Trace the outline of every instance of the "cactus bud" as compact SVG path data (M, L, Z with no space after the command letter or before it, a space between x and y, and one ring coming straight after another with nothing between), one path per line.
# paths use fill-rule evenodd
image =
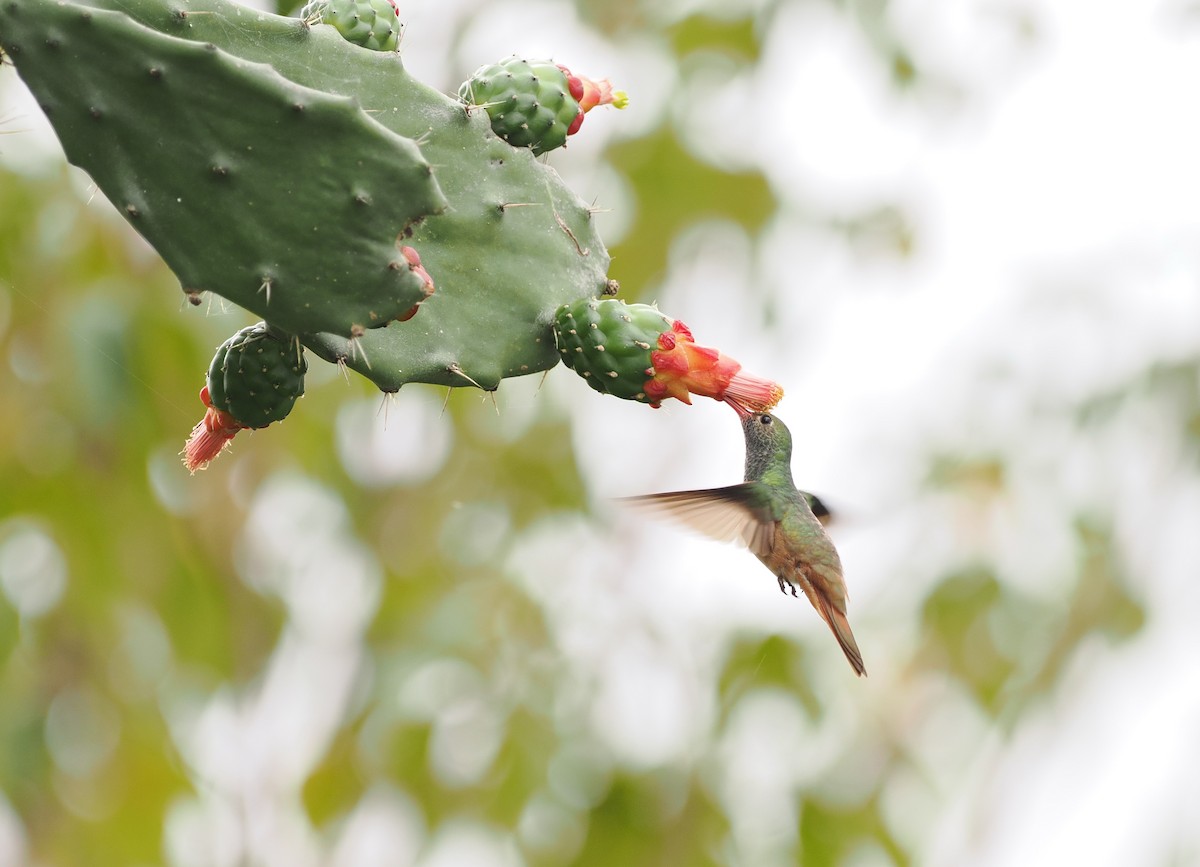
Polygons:
M607 78L598 82L572 73L564 66L547 61L528 61L514 56L498 63L481 67L459 88L459 97L466 105L482 107L488 112L494 132L516 147L530 147L536 156L562 146L581 126L585 112L598 105L611 104L618 108L626 107L628 99L624 92L614 92Z
M204 419L194 428L183 452L184 463L191 472L205 468L229 443L240 429L265 427L288 416L297 397L303 396L307 363L296 340L262 322L239 331L219 347L209 368L206 384L199 396L206 407Z
M419 255L415 249L409 246L397 246L409 270L423 282L422 289L426 298L434 294L435 286L433 279L423 266ZM419 301L398 317L397 321L404 322L413 318L419 310L421 301Z
M311 23L324 23L333 26L346 40L371 50L396 52L399 46L400 25L398 20L399 10L394 0L311 0L300 13L304 21Z
M669 397L690 404L693 393L754 411L767 411L780 401L784 392L777 383L743 373L739 362L717 350L697 345L687 326L662 314L656 307L642 304L627 304L616 299L588 299L558 308L555 323L556 341L564 363L585 378L595 390L626 399L638 400L657 408Z

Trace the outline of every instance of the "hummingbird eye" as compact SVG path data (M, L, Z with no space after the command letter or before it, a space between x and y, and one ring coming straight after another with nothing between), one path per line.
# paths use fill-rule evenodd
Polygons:
M768 414L764 414L759 417L760 422L764 425L770 425L773 421L772 417Z

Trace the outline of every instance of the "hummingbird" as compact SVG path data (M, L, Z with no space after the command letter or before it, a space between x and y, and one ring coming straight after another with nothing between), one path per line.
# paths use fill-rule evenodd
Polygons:
M742 541L777 578L781 591L798 597L798 586L832 631L856 675L867 674L847 617L847 593L839 556L822 523L831 516L823 503L813 495L798 489L792 480L791 467L792 437L784 423L770 412L753 412L730 399L740 418L746 442L745 481L740 484L712 489L660 493L623 498L630 505L662 513L718 541Z

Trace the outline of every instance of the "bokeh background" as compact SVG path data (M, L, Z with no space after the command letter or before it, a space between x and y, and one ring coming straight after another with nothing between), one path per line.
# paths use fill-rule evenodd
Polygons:
M1200 132L1200 6L1187 0L659 0L507 2L405 0L403 57L415 75L450 93L476 67L512 53L551 57L629 90L630 109L594 111L570 146L547 159L587 201L596 201L624 298L657 303L789 394L778 411L796 435L795 478L835 507L854 625L871 677L858 681L805 600L786 598L751 555L619 511L613 496L737 482L744 454L734 414L712 402L653 410L596 394L566 369L506 382L495 396L411 385L392 400L314 359L307 394L287 422L239 439L210 470L189 478L176 456L202 409L196 396L213 347L252 318L213 299L197 310L183 304L175 279L62 152L11 66L0 67L0 865L551 867L555 865L1179 865L1200 863Z

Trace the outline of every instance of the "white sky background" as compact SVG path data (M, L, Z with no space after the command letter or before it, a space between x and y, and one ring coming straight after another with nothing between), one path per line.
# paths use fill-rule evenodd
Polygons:
M849 519L837 536L852 592L851 615L872 677L854 683L832 640L816 645L825 665L816 689L832 710L817 730L766 695L739 710L738 725L719 746L718 777L749 800L731 807L735 830L750 836L795 818L773 796L818 775L848 742L868 736L873 716L915 713L913 744L938 790L898 787L889 797L896 823L914 828L919 862L941 865L1151 864L1200 858L1200 638L1197 633L1200 497L1169 457L1171 432L1126 423L1100 441L1020 440L1034 405L1055 407L1126 379L1153 359L1183 358L1200 344L1200 23L1183 2L1057 0L1039 3L903 0L891 4L891 19L937 86L901 98L892 90L860 32L823 3L785 3L768 30L763 65L743 76L715 76L711 103L674 105L659 46L635 41L610 47L580 26L566 3L406 3L405 61L417 77L447 88L477 65L511 53L556 56L583 71L611 77L634 97L626 113L596 112L567 151L550 160L585 199L614 207L605 235L611 244L628 224L618 173L594 158L606 136L636 135L671 111L699 155L763 169L786 207L757 246L728 226L698 226L672 250L672 270L652 294L698 335L789 389L779 411L796 435L795 477L842 507ZM714 711L702 689L723 637L745 627L825 642L824 627L807 607L782 601L774 581L748 554L614 514L614 532L636 552L605 557L573 583L531 573L530 590L561 615L563 649L599 677L595 724L630 764L683 760L706 734ZM1057 599L1076 552L1054 519L1096 503L1114 515L1149 622L1135 641L1112 648L1098 641L1079 654L1053 701L1026 716L1008 740L992 734L945 685L907 682L892 665L913 647L912 620L931 583L989 543L1005 579L1040 598ZM728 410L712 404L658 411L599 397L559 369L546 386L574 413L580 461L599 496L724 484L740 479L743 445ZM913 500L917 473L934 446L1012 453L1014 500L980 540L949 524L934 503ZM850 246L802 218L808 205L849 215L880 200L898 202L916 221L916 252L909 262ZM29 164L56 150L35 106L9 91L0 115L33 132L0 140L6 164ZM366 840L412 810L377 792L356 816ZM526 538L512 555L587 544L611 546L613 538L579 526L570 540ZM782 322L765 332L740 295L775 293ZM632 619L644 631L611 654L611 628ZM788 762L763 752L771 730L789 733ZM447 48L453 19L474 16L458 49ZM515 381L500 392L519 404L530 384ZM445 841L425 855L431 863L454 846ZM1030 40L1015 26L1023 14L1034 24Z

